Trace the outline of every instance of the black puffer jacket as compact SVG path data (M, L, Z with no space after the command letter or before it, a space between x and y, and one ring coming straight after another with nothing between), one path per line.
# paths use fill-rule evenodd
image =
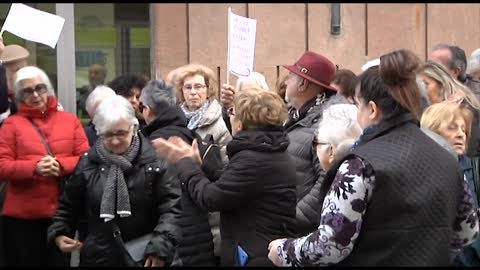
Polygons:
M214 266L214 246L212 233L208 218L208 211L199 208L191 199L187 190L183 189L181 198L182 204L182 212L179 223L182 231L182 237L177 250L180 261L175 261L175 266ZM151 140L159 138L168 139L169 137L176 136L180 137L187 142L191 143L195 137L195 133L187 128L187 121L183 113L179 107L169 107L162 111L157 118L147 125L142 131Z
M235 266L237 245L241 246L249 256L247 266L273 266L267 257L269 241L294 234L296 194L295 189L295 168L286 150L289 143L285 132L278 128L270 131L240 131L227 146L227 152L230 161L220 178L215 182L211 182L205 177L198 164L190 158L185 158L176 163L182 184L187 186L193 199L200 207L213 211L220 211L221 215L222 245L221 256L221 266Z
M154 236L146 248L145 254L152 254L161 258L168 263L172 261L176 246L180 236L180 229L177 223L181 212L180 191L179 182L165 162L157 158L155 152L146 138L139 134L141 145L139 154L134 160L132 169L124 175L129 192L132 215L126 218L115 218L122 233L123 240L127 241L154 231ZM105 223L103 219L99 217L100 207L103 191L103 184L106 180L108 167L102 163L93 147L82 156L73 174L66 182L64 192L60 198L59 206L53 218L53 223L48 229L48 241L53 242L56 236L65 235L73 238L79 217L85 215L88 225L88 232L81 251L80 260L80 266L124 266L119 248L115 243L110 222Z
M318 99L314 99L304 105L300 110L300 119L296 121L287 123L287 130L290 141L288 151L292 158L296 167L296 183L297 195L296 218L298 236L305 235L317 229L322 202L319 198L320 189L323 183L325 173L319 161L313 146L313 141L318 124L321 120L323 110L327 107L334 104L342 103L344 99L339 98L332 96L320 103Z

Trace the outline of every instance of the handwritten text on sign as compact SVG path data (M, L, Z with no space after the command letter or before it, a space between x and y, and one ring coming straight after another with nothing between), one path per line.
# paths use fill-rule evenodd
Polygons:
M249 76L253 70L255 45L256 25L256 20L240 16L230 12L229 17L229 37L230 41L229 56L229 62L228 64L230 72L238 76Z

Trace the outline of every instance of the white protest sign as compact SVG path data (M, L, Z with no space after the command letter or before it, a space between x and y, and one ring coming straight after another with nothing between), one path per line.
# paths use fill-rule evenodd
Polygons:
M229 9L228 19L229 17L228 37L229 41L228 56L228 71L235 75L244 77L249 76L251 72L253 72L254 56L256 29L256 20L240 16L233 13Z
M24 39L44 44L49 46L55 48L57 42L61 33L65 20L65 19L59 16L35 9L23 4L12 3L11 7L1 31L0 35L3 34L3 31L7 31Z

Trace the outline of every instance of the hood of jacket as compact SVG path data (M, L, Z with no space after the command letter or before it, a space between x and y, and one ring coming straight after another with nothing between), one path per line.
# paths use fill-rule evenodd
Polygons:
M289 145L289 141L287 133L285 132L283 128L279 126L265 128L257 130L248 130L240 131L234 136L232 140L227 146L227 155L230 157L239 152L243 150L249 150L261 152L272 152L285 151Z

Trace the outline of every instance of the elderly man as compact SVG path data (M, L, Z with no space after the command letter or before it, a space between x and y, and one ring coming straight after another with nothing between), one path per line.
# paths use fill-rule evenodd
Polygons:
M288 151L296 165L297 207L297 233L303 235L317 228L319 213L319 190L323 182L324 172L316 155L313 145L314 132L318 123L322 116L323 109L333 102L336 91L330 84L336 71L335 65L325 57L314 52L306 51L294 65L283 66L290 72L285 82L286 86L286 99L291 106L289 113L289 119L285 126L289 136L290 142Z
M19 45L13 44L4 47L3 52L0 52L0 61L5 69L5 73L1 72L6 76L8 99L7 103L6 110L1 112L0 119L0 123L3 123L3 120L11 114L15 113L17 109L13 100L14 92L13 87L15 74L19 69L24 67L28 65L28 61L29 53L26 49ZM3 48L3 38L0 42ZM3 93L5 90L3 88Z
M467 65L467 61L465 51L457 46L452 46L444 44L437 44L430 55L430 60L432 60L441 63L448 68L453 76L465 85L470 88L480 101L480 80L466 73Z
M77 102L77 106L78 114L81 118L86 112L85 110L86 100L89 95L97 86L105 84L106 75L107 73L106 69L103 65L97 64L92 64L88 70L88 74L89 84L76 89Z

